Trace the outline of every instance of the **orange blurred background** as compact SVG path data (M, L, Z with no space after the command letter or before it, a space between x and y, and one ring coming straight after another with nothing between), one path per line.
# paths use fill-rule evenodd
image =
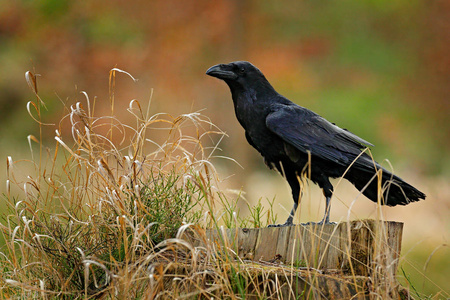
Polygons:
M153 90L151 111L177 115L200 110L230 136L221 142L222 154L236 159L243 167L228 161L216 160L223 179L230 176L225 185L229 188L247 191L246 199L252 203L261 198L273 199L289 210L291 203L288 186L279 176L266 170L261 158L246 142L243 132L235 118L229 91L225 84L205 75L206 69L214 64L246 59L259 67L278 91L298 104L309 108L376 145L372 152L377 160L389 159L397 174L428 194L427 200L407 207L385 209L386 219L405 221L405 266L420 291L434 293L445 287L442 275L450 273L448 243L449 222L450 130L448 119L450 112L450 2L445 0L351 1L347 0L331 2L318 1L192 0L115 1L23 0L0 4L0 152L3 159L10 154L27 156L27 134L38 135L38 127L28 115L25 106L32 97L23 76L28 69L38 74L39 94L46 104L45 120L56 122L61 117L64 103L69 105L84 99L81 90L97 98L97 114L109 113L108 75L111 69L117 66L140 80L135 83L124 75L118 74L115 90L116 113L121 119L132 118L124 109L133 98L146 104ZM319 220L324 204L320 191L311 186L304 198L300 221ZM332 219L345 220L349 207L358 194L350 185L342 184L333 202ZM363 198L352 206L351 218L375 216L375 205ZM288 213L276 203L280 221L284 220ZM53 140L54 129L44 132L49 140ZM425 269L425 261L436 248L434 253Z

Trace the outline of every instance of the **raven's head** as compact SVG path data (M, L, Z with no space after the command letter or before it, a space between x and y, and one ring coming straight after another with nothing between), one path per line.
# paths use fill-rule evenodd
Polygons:
M213 66L206 71L207 75L221 79L225 81L229 85L232 92L237 90L241 90L254 89L258 86L271 86L265 77L260 70L250 63L246 61L238 61L227 64L220 64Z

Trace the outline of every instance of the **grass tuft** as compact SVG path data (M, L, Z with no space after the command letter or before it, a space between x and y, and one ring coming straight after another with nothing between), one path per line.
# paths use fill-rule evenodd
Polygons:
M111 115L95 116L95 101L91 101L87 93L82 92L85 101L64 107L67 112L57 125L47 124L40 119L44 103L39 96L36 76L30 72L26 73L27 82L36 97L36 101L30 101L27 106L30 116L39 124L41 137L29 136L32 160L15 160L10 156L7 161L8 190L4 197L8 205L8 213L2 215L1 228L6 243L1 253L2 281L2 296L15 295L23 298L36 297L89 298L104 295L138 298L168 294L159 288L167 284L167 275L173 268L162 263L189 263L192 268L184 279L174 279L170 284L175 287L173 294L195 292L185 287L186 281L197 282L199 278L223 281L223 274L213 275L194 266L196 260L213 257L210 251L195 249L184 240L179 238L180 232L196 230L206 226L235 223L236 214L230 207L236 208L239 197L231 202L218 187L220 183L212 161L225 134L199 112L174 117L161 113L150 115L150 108L136 100L130 101L127 111L132 117L131 121L123 122L115 116L114 89L117 72L129 74L114 68L110 74L110 93ZM43 133L53 129L55 133L54 147L45 147ZM225 213L233 216L235 220L218 217ZM35 154L36 150L32 143L37 143L39 155ZM25 164L26 174L20 173ZM212 293L206 288L204 295Z

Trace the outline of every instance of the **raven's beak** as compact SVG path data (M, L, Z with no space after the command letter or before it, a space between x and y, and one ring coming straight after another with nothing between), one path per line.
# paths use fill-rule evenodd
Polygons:
M233 79L231 80L237 79L238 76L231 70L226 70L231 66L222 64L218 64L209 68L206 72L207 75L221 79L225 80L228 79Z

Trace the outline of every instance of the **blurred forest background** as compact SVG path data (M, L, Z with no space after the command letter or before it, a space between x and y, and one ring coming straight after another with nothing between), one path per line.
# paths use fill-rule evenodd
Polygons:
M450 178L450 1L444 0L301 1L209 0L96 1L92 0L77 1L61 0L17 1L0 0L0 153L3 162L8 154L15 159L30 158L26 136L30 134L38 135L38 126L28 115L25 104L33 98L23 76L28 69L38 74L39 94L46 104L44 120L55 123L63 115L62 103L72 104L84 100L81 90L97 98L97 115L109 112L108 73L114 67L125 70L140 80L136 83L119 75L116 84L115 107L125 108L133 98L147 103L153 88L152 113L165 112L175 116L200 110L230 136L221 142L222 154L236 159L245 169L229 161L218 160L222 177L230 177L225 184L230 188L246 191L247 201L254 202L261 198L275 199L289 209L291 204L288 186L277 174L267 171L258 154L246 143L243 131L235 118L229 91L225 84L205 75L206 69L214 64L246 59L260 68L278 92L375 144L373 152L377 160L389 159L397 174L428 194L427 200L406 207L386 209L387 218L405 222L405 266L420 291L433 293L449 287L445 283L450 273L448 257ZM356 194L354 188L343 185L339 197L344 204L334 201L333 205L343 210L332 210L332 219L339 220ZM364 198L354 206L356 217L375 217L375 206ZM311 186L311 203L307 206L323 205L320 191ZM323 210L310 207L302 221L319 218ZM54 128L43 132L52 145ZM122 119L129 117L126 109L116 109ZM284 221L288 212L280 210L279 219Z

